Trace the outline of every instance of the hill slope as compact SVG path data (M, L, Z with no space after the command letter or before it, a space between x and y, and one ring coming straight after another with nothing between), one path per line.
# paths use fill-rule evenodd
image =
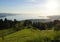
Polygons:
M59 38L55 37L58 35L60 37L60 30L57 35L56 33L58 33L53 31L54 30L47 30L49 31L45 30L41 31L39 30L27 29L23 29L23 30L16 32L7 36L5 36L4 42L48 42L46 41L51 42L51 41L56 39L60 40L60 38ZM0 37L0 42L2 42L2 39Z

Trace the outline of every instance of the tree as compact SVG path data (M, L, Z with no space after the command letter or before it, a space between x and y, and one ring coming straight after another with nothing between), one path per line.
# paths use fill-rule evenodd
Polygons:
M28 20L25 20L23 25L25 26L32 25L32 21Z
M0 19L0 30L3 29L3 21L4 20Z
M60 29L60 24L56 24L56 27L55 25L54 30L59 31Z

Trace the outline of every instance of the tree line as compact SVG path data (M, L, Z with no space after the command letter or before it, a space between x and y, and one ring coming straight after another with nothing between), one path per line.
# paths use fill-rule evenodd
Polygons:
M14 27L17 22L15 18L14 21L10 20L9 21L6 17L3 21L3 19L0 19L0 30L5 29L11 28Z
M32 28L42 30L48 30L52 29L56 30L60 30L60 20L56 20L49 22L44 22L46 23L40 22L33 22L30 20L18 21L15 19L13 20L15 21L9 20L6 18L3 20L4 19L0 19L0 30L12 28L16 30L24 29L25 27L30 28Z

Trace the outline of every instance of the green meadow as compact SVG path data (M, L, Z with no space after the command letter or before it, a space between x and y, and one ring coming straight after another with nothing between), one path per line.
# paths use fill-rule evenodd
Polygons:
M0 36L0 42L48 42L59 41L60 39L60 31L48 30L41 30L35 29L37 30L31 29L24 29L19 31L18 31L14 33L4 36L4 38L3 40Z

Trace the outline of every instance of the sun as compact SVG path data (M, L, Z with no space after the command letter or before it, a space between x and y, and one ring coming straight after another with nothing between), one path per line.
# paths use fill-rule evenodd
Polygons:
M51 1L46 4L47 11L55 11L55 10L58 6L57 2L55 1Z
M45 15L57 15L55 13L57 12L58 6L58 2L55 0L49 0L47 4L46 2L46 12L47 14Z

